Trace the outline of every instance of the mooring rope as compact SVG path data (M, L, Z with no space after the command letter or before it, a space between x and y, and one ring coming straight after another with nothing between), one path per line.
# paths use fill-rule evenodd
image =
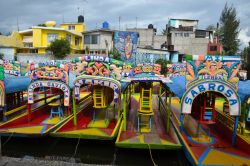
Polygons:
M13 135L14 132L12 132L10 136L8 138L2 145L2 147L8 142Z
M74 157L75 157L75 156L77 152L78 146L80 142L80 136L79 136L77 144L75 148L75 149L74 153L70 159Z
M158 166L154 161L151 151L150 145L148 143L147 146L148 144L150 154L151 160L154 166Z

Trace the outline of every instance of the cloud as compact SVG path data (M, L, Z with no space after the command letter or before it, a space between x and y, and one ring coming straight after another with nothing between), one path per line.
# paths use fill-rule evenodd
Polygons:
M242 29L239 34L238 38L239 38L243 46L244 47L248 46L248 44L250 41L249 28L244 28L246 29Z
M66 22L77 22L77 16L84 13L85 21L88 30L101 27L102 22L107 21L110 23L110 27L117 29L119 28L119 15L121 18L120 26L123 31L127 27L133 28L136 24L136 16L137 18L137 27L142 28L146 28L149 24L153 24L156 29L160 32L165 28L169 18L199 19L199 28L203 29L212 24L216 25L219 20L221 12L226 2L230 5L233 4L237 11L237 15L241 22L241 29L244 30L250 26L250 12L249 8L250 4L250 0L202 0L202 1L186 0L126 0L52 0L0 0L0 32L9 32L17 29L17 21L18 19L19 29L23 30L35 25L42 23L48 20L53 20L60 24L63 20ZM241 32L241 39L245 41L249 35L249 30Z

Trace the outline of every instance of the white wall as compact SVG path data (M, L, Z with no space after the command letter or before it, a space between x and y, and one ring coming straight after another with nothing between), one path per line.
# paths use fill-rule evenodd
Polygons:
M9 60L14 60L15 50L14 48L0 48L0 53L3 53L4 55L4 59Z

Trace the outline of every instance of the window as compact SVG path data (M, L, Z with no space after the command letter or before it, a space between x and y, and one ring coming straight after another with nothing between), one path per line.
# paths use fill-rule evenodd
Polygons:
M84 44L99 44L99 35L84 35Z
M75 37L75 45L78 46L80 45L80 39L77 37Z
M189 37L189 33L184 33L184 37Z
M51 34L47 34L47 39L48 43L49 43L55 40L56 38L57 40L58 34L54 33L49 33Z
M183 33L175 33L175 37L183 37Z
M84 35L84 44L90 44L91 43L90 40L91 42L90 35Z
M68 30L75 30L75 25L69 25L68 28Z
M71 45L71 35L67 34L66 37L66 38L69 42Z
M92 39L91 44L98 44L98 35L92 35Z

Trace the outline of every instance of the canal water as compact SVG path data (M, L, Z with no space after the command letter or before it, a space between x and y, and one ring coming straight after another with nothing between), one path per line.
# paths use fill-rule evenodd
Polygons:
M138 150L134 149L123 149L115 147L115 140L111 141L90 140L76 139L59 138L45 137L34 138L14 137L2 137L2 155L5 156L23 158L23 157L30 158L36 158L40 159L53 160L73 162L91 164L98 164L121 165L153 165L153 162L158 165L168 166L186 166L190 165L185 157L183 150L151 150L151 156L149 149Z

